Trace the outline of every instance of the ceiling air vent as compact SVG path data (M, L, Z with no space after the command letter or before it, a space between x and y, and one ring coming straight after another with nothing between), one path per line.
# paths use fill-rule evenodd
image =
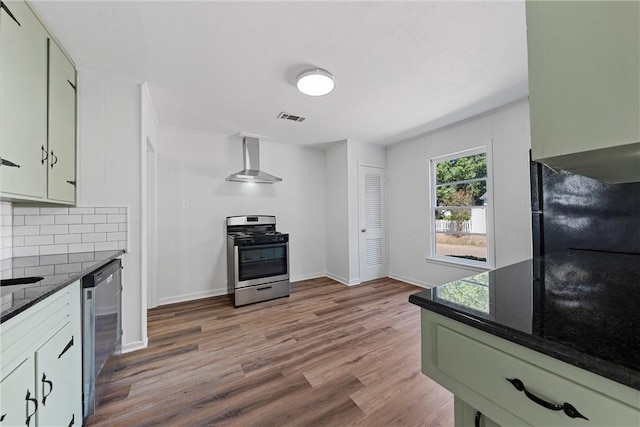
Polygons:
M305 120L305 118L300 116L290 114L285 112L281 112L277 117L277 118L294 121L297 122L301 122Z

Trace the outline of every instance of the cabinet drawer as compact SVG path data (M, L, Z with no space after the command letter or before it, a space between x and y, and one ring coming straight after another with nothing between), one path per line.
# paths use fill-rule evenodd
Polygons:
M637 409L602 394L597 391L552 373L438 324L436 329L437 341L437 365L438 369L488 399L527 422L537 426L640 426L640 413ZM562 411L552 411L536 404L511 384L506 378L521 380L528 391L548 402L559 404L569 403L588 419L570 418Z
M13 362L29 349L39 346L63 326L70 321L72 299L74 295L70 292L71 286L67 287L59 291L13 318L3 323L0 327L0 336L2 345L0 349L0 358L3 370L12 366ZM79 304L79 300L74 303Z

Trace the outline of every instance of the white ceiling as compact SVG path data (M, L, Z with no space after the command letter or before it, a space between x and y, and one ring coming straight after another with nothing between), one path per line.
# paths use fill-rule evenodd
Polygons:
M345 139L386 145L423 133L528 96L524 2L490 1L392 1L384 2L330 1L284 1L147 2L43 1L33 3L36 10L80 67L127 75L148 82L160 124L204 130L231 135L239 132L260 135L269 140L291 144L310 145ZM326 68L336 77L336 90L325 97L307 97L295 89L296 75L310 67ZM275 118L282 111L307 118L300 123Z

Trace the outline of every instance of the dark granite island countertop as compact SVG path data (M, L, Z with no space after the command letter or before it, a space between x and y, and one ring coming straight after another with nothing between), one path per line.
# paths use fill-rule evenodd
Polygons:
M640 255L618 254L587 251L570 251L566 253L548 255L472 276L411 295L408 301L421 307L555 358L636 389L640 390L640 276Z
M2 287L0 319L0 324L8 320L63 288L104 265L110 261L123 255L125 250L111 250L107 251L84 252L64 254L18 257L10 259L11 269L2 272L2 280L36 276L44 278L35 283L24 286L14 286Z

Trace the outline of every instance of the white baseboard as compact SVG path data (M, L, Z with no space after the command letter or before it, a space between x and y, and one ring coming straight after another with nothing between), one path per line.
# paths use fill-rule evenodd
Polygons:
M209 297L225 295L228 293L226 287L224 288L219 288L207 291L174 296L162 298L158 298L158 306L164 305L195 300Z
M402 276L393 274L394 273L389 273L388 276L390 278L411 284L417 286L428 289L435 287L436 285L429 283Z
M349 286L349 282L347 279L343 278L340 276L327 272L324 275L327 277L332 279L338 282L347 286Z
M322 272L317 273L305 274L301 275L293 276L290 278L290 282L295 282L312 279L326 277L326 273Z
M136 341L129 343L123 344L121 350L121 354L123 354L143 349L147 347L148 345L148 338L146 338L142 341Z

